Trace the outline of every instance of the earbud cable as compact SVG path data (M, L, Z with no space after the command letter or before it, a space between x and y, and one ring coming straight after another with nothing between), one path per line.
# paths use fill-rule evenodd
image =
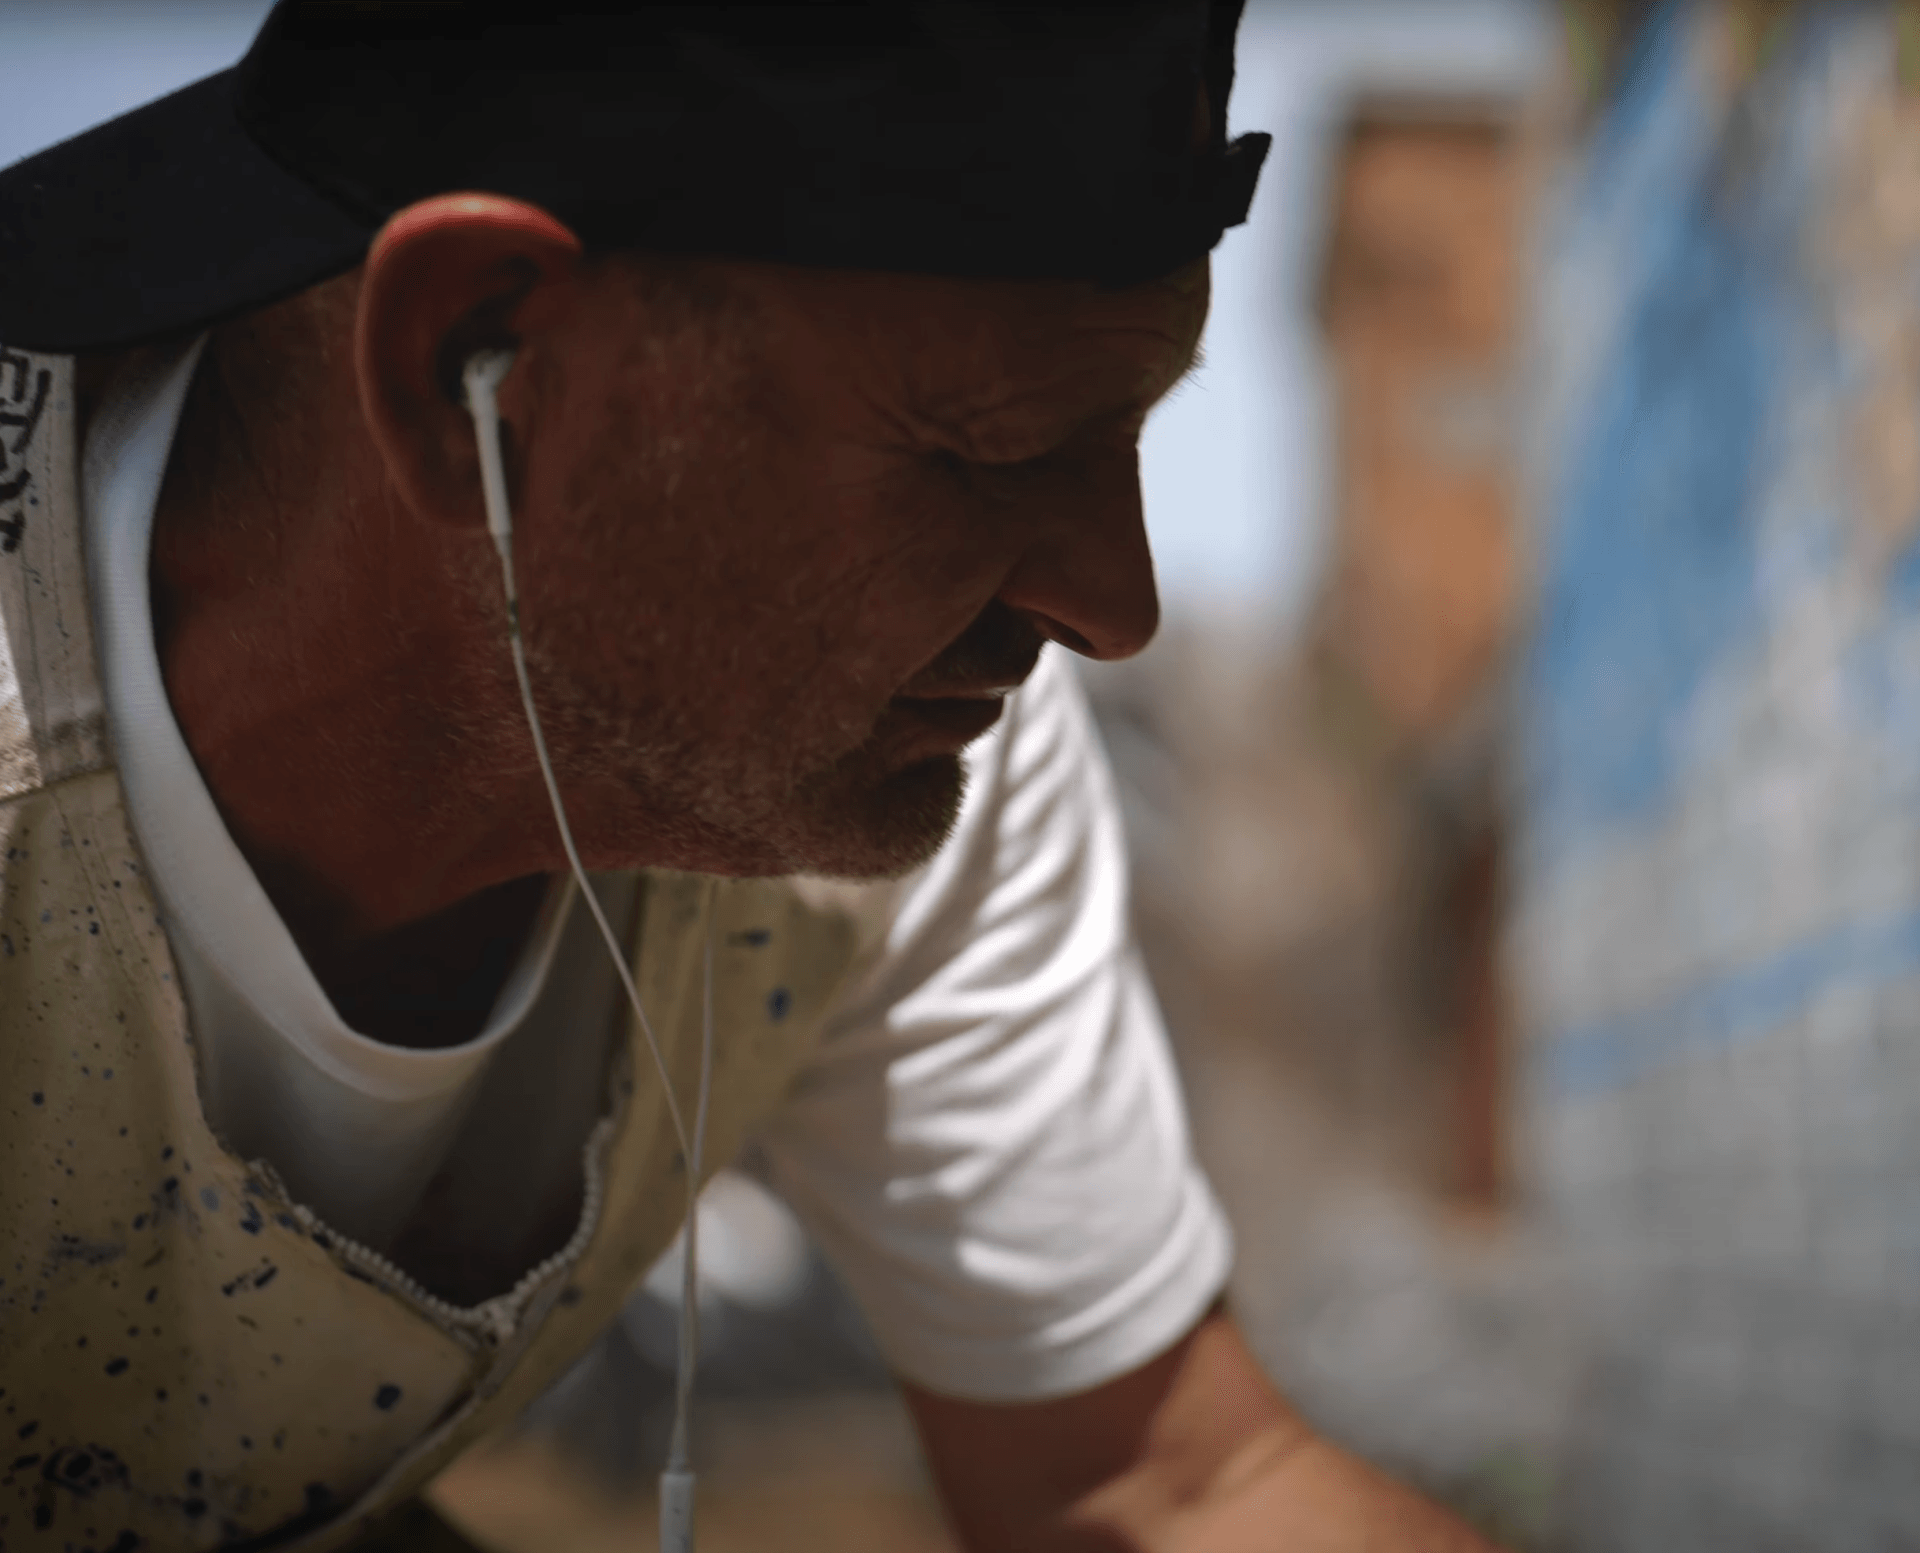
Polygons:
M698 1349L697 1201L703 1157L712 1065L714 885L708 881L704 902L702 1038L694 1126L690 1137L661 1047L645 1011L628 960L587 877L571 831L534 698L521 631L512 550L511 515L504 474L495 390L514 359L511 351L484 351L470 358L462 371L467 405L475 425L488 529L501 563L513 663L539 766L571 874L601 934L661 1082L664 1101L684 1167L686 1204L681 1308L679 1313L674 1417L667 1461L660 1480L661 1553L693 1553L695 1476L690 1465L688 1426Z

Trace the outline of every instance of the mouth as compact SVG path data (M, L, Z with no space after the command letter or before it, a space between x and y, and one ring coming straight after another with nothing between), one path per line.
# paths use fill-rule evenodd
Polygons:
M1046 640L1025 617L996 601L984 608L965 632L900 685L898 692L890 699L876 731L888 735L895 748L914 757L957 754L963 746L985 733L999 720L1006 698L1031 676Z
M912 729L915 745L927 741L936 745L949 744L954 751L985 733L1000 718L1010 686L977 692L939 696L895 696L889 703L885 720L902 726L902 733Z

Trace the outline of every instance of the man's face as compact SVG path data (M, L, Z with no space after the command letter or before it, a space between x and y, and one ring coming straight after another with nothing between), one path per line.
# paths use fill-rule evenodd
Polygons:
M686 865L739 875L806 871L856 877L897 873L929 857L949 830L962 791L961 749L996 720L1000 695L1026 678L1048 636L1098 657L1123 657L1146 644L1158 616L1138 497L1136 442L1146 412L1191 365L1207 304L1204 263L1163 282L1116 292L1079 284L974 282L729 263L696 267L711 303L648 284L637 267L603 261L584 275L578 305L540 348L522 353L534 410L515 430L524 624L551 739L590 866L628 866L664 849Z

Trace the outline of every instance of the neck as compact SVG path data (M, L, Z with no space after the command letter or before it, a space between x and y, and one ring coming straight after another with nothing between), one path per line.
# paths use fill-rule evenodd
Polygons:
M483 1028L508 975L523 950L550 883L546 875L534 875L487 888L422 921L348 942L310 933L301 950L341 1019L356 1031L390 1044L419 1048L440 1048L469 1040Z
M339 1013L362 1033L407 1044L441 1045L467 1038L480 1027L538 909L546 876L559 865L545 798L526 758L500 617L488 618L486 537L422 523L390 491L350 391L312 395L317 415L288 437L248 423L225 393L214 341L195 385L155 519L152 569L157 645L169 698L189 748L231 832Z

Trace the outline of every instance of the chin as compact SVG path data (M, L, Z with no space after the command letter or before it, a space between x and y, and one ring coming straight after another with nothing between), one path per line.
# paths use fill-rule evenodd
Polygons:
M624 842L587 850L588 866L599 870L659 867L738 878L768 878L797 874L861 882L901 877L931 860L951 835L962 804L967 772L958 753L938 753L887 769L882 752L867 746L778 794L745 803L716 783L701 795L671 806L644 802L627 807L612 829Z
M876 880L899 877L930 861L946 842L958 817L965 786L965 769L957 754L926 758L880 778L843 771L800 795L791 831L779 848L789 865L781 871L855 880Z

